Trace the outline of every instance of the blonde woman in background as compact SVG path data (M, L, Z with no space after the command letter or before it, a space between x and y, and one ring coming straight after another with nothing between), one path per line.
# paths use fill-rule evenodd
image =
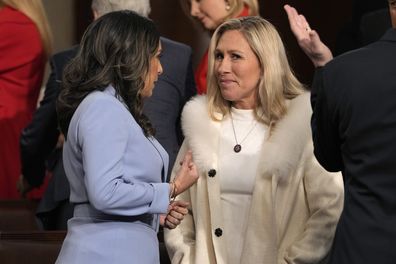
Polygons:
M229 20L218 27L212 38L209 51L208 89L206 96L196 97L185 106L182 116L182 123L185 140L179 153L178 161L182 159L188 149L192 150L200 177L198 183L177 198L190 203L189 213L177 228L165 231L165 240L172 263L221 264L297 263L302 264L321 263L330 250L335 230L343 206L343 182L340 174L332 174L323 169L314 157L310 126L311 109L309 101L310 95L292 73L283 44L275 28L267 21L257 16ZM179 167L175 166L173 176Z
M19 137L22 129L29 123L36 108L37 101L44 74L47 59L51 53L51 34L43 5L41 0L0 0L0 136L0 199L14 199L19 197L16 187L20 172Z
M259 15L259 5L257 0L181 0L182 8L194 18L211 34L212 34L217 27L222 23L232 18L250 16L255 16ZM206 93L206 80L208 68L208 52L206 51L201 60L195 72L195 78L198 94L202 94Z

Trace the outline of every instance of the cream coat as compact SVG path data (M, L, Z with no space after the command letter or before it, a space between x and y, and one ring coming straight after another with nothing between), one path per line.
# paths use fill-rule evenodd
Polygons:
M299 263L320 263L330 250L337 222L342 211L343 199L343 184L341 174L328 173L319 165L313 155L310 125L311 111L308 92L288 102L288 113L274 128L270 137L263 143L261 156L252 199L247 232L240 235L245 238L241 264ZM227 234L218 235L223 223L220 197L219 176L222 172L217 170L217 153L221 124L210 119L207 113L207 100L205 96L195 98L187 104L183 111L182 122L185 140L176 160L181 160L187 150L191 149L200 173L200 177L197 183L187 191L179 196L178 199L189 201L191 205L190 212L175 230L165 230L165 240L172 263L227 264L227 258L224 238ZM209 176L209 170L216 170L214 178ZM178 166L176 165L172 174L173 178Z

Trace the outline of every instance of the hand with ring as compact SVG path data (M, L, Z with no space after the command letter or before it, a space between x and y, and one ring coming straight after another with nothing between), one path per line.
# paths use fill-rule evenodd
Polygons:
M297 10L289 5L285 5L284 8L287 14L291 30L295 36L299 45L304 52L311 60L315 67L323 66L331 60L332 60L333 56L329 48L321 41L319 36L316 31L311 29L306 19L302 14L298 14Z

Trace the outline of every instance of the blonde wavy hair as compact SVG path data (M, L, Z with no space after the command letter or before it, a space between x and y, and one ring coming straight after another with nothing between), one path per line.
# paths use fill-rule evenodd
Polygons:
M223 0L228 3L230 7L229 14L229 15L224 18L224 22L225 21L229 19L237 17L242 10L245 5L248 7L249 12L249 16L258 16L259 14L259 5L258 0ZM190 16L191 2L191 0L179 0L181 6L184 13Z
M258 87L258 98L255 113L257 119L271 127L287 113L287 101L296 97L304 91L304 87L297 79L290 68L283 43L277 31L274 26L263 18L255 16L232 19L225 22L217 28L212 37L209 49L208 57L209 63L208 67L207 86L208 109L210 117L214 120L219 121L217 113L221 113L223 117L229 113L230 109L231 103L223 98L218 84L215 72L215 51L220 38L226 31L236 30L242 33L250 47L257 57L262 72Z
M48 20L45 11L42 0L0 0L0 4L9 6L20 11L32 20L36 26L40 34L40 35L44 50L48 58L52 52L52 36Z

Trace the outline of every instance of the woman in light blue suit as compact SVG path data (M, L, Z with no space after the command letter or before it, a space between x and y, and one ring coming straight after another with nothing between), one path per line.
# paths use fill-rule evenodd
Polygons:
M197 171L189 152L184 159L176 180L170 183L165 183L169 155L153 137L154 133L149 121L142 113L142 99L151 95L155 82L163 70L159 60L161 45L158 32L151 21L130 11L121 11L107 14L96 20L87 30L81 42L79 53L66 68L62 88L57 104L60 127L66 138L63 150L64 167L71 187L70 201L76 204L73 217L68 223L68 233L56 263L136 263L143 264L159 263L157 233L160 224L173 229L183 218L187 211L185 203L170 203L171 199L194 184L198 177Z

